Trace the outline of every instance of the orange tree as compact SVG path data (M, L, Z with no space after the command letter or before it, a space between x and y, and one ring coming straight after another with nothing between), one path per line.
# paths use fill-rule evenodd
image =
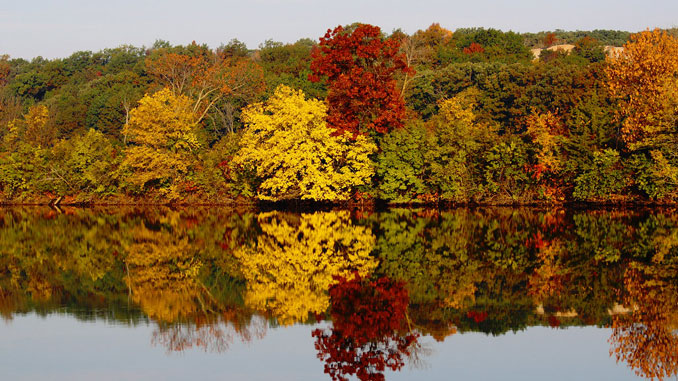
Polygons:
M207 117L209 112L218 108L224 101L233 102L240 100L251 100L257 97L264 89L265 85L262 68L250 59L246 57L229 55L228 51L212 51L203 46L199 46L194 43L180 51L170 51L162 49L147 58L145 63L148 71L159 83L171 90L174 95L187 95L193 102L193 110L199 121Z
M650 198L658 200L678 200L678 141L677 136L678 128L678 39L663 31L657 29L633 35L620 55L608 59L606 70L607 78L607 87L612 97L617 103L617 117L621 125L620 135L626 147L627 152L631 154L630 166L635 169L633 183Z
M622 120L621 135L629 150L656 149L673 138L675 126L675 104L666 101L673 99L678 81L678 40L665 31L657 29L632 35L629 43L625 44L623 53L608 60L606 71L608 79L606 83L611 95L618 103L618 117Z
M338 26L333 30L328 30L324 37L320 38L320 43L312 52L310 81L317 82L324 78L328 87L327 103L329 108L327 119L329 125L337 130L338 135L348 131L354 135L374 132L382 134L402 126L405 113L405 105L395 79L396 74L414 72L406 65L405 57L400 51L400 41L395 38L384 39L378 27L366 24L358 24L355 28Z

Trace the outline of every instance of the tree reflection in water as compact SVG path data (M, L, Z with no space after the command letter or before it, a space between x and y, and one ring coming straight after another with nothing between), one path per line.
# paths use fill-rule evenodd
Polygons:
M678 375L678 289L676 273L677 267L672 268L673 276L667 280L661 276L666 274L646 274L651 270L643 265L628 269L625 278L625 283L628 294L627 303L633 307L633 311L629 314L616 315L613 319L613 333L610 340L612 346L610 353L615 356L617 360L626 362L639 375L647 378L660 380Z
M318 353L331 377L338 380L352 375L362 379L382 379L385 370L398 370L421 354L420 335L442 340L456 333L475 332L498 335L535 326L611 326L611 355L644 377L664 380L678 373L678 214L660 210L638 211L598 211L514 209L510 208L431 210L394 209L362 214L339 210L300 214L285 212L241 212L199 209L141 209L132 207L100 210L64 208L62 212L34 208L4 209L0 218L0 315L4 320L29 311L43 315L55 312L72 314L79 319L103 319L127 326L151 320L156 326L151 343L175 352L194 348L221 353L234 342L262 338L271 326L310 323L331 315L333 328L313 332Z
M411 332L407 316L409 300L407 292L402 282L396 282L384 277L373 280L363 279L357 273L354 279L338 278L338 283L330 287L332 329L327 330L315 329L312 334L316 339L315 347L318 351L318 358L325 362L325 372L334 380L346 380L348 375L356 375L360 380L367 381L385 380L383 372L388 368L395 371L403 367L406 358L416 350L419 334Z
M207 352L219 353L227 351L232 343L237 339L243 342L249 342L254 339L262 339L266 334L268 327L267 321L261 317L252 317L245 326L231 320L230 321L228 315L205 322L194 322L181 324L161 325L154 331L152 338L152 344L161 346L166 348L168 352L179 352L194 348L199 348Z
M363 275L367 274L375 268L377 263L370 255L376 239L368 227L353 225L348 211L331 211L319 213L297 215L277 212L259 214L259 226L262 232L252 244L245 245L234 251L234 255L241 263L240 269L246 280L247 288L244 298L246 306L274 317L279 324L287 325L308 320L310 315L323 314L329 306L328 288L335 282L335 276L346 276L356 271Z

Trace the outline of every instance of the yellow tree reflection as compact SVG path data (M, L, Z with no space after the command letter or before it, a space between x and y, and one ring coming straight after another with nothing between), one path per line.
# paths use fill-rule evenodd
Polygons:
M563 282L567 275L567 270L558 262L563 253L563 247L559 240L555 240L547 241L542 239L541 234L538 233L534 239L534 245L537 250L538 265L530 276L528 286L528 292L534 299L536 304L543 304L548 297L560 295L563 292L564 286Z
M130 240L125 249L127 253L125 264L127 274L125 279L133 302L139 305L146 315L157 322L157 328L153 333L152 344L163 346L170 352L181 351L196 348L212 352L224 352L237 337L242 341L249 341L255 337L264 337L267 326L263 319L253 320L247 311L214 298L201 277L202 270L208 267L210 259L204 255L210 250L205 247L204 239L192 228L196 223L194 217L176 212L169 212L159 218L146 220L133 227Z
M196 255L196 246L192 244L186 234L182 234L162 228L155 230L150 229L143 223L133 228L131 244L126 249L128 253L126 260L127 272L126 281L131 293L133 301L141 306L142 310L152 319L167 323L175 322L180 318L194 315L200 310L207 310L209 303L197 277L202 264Z
M277 318L278 322L285 325L307 320L310 314L323 314L329 306L329 298L327 291L337 276L347 277L356 270L362 276L369 274L378 264L370 255L376 239L368 227L352 225L348 211L334 211L310 214L293 215L276 212L259 214L258 219L262 233L257 239L256 243L236 250L234 254L242 263L242 272L247 282L247 289L245 295L245 303L249 308L269 313Z

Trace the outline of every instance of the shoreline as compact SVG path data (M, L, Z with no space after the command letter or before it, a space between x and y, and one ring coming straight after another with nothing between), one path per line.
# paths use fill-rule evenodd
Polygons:
M133 201L69 202L63 202L56 204L52 202L26 201L6 201L0 202L0 207L51 207L57 209L61 207L72 207L79 208L129 206L140 207L215 207L238 208L253 208L265 210L280 210L309 209L313 210L334 209L385 209L394 208L417 209L437 209L441 210L463 208L547 208L582 209L634 209L655 208L659 209L678 208L678 203L639 201L613 202L583 202L579 201L563 202L518 202L514 203L470 202L463 203L443 202L409 203L391 203L380 200L361 202L326 202L303 200L290 200L273 202L256 200L240 201L219 201L215 202L201 201L162 202L146 200Z

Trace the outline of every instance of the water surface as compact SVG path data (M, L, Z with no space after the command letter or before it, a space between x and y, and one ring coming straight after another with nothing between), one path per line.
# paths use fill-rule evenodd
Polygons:
M379 212L335 210L305 213L244 211L217 208L155 209L125 208L77 209L10 208L0 211L0 253L0 366L8 379L240 379L327 380L468 379L605 379L674 378L678 367L678 214L661 210L467 209L445 211L393 209Z

